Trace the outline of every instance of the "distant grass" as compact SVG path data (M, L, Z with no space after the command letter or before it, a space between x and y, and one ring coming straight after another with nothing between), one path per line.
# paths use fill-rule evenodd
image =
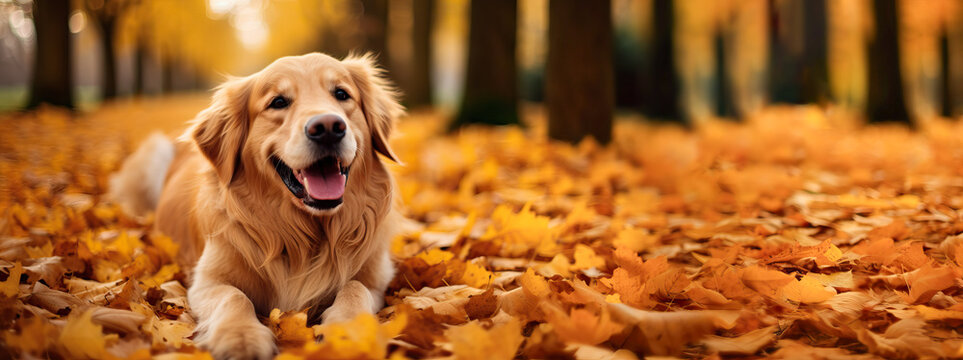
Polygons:
M0 111L6 111L19 109L23 107L27 100L27 87L0 87Z
M0 87L0 112L12 111L22 109L26 104L28 100L28 90L26 86L9 86L7 87ZM100 103L100 98L99 89L94 86L79 86L74 88L75 101L78 109L86 111L96 108Z

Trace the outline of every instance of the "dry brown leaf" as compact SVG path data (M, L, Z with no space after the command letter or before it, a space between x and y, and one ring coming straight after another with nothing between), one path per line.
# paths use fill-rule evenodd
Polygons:
M736 337L731 337L709 336L701 341L710 352L731 355L751 355L755 354L764 347L774 342L777 336L776 332L778 328L777 326L771 326L754 330Z

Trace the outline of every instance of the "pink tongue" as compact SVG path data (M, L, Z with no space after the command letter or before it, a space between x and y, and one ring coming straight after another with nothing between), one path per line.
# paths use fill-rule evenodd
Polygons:
M341 198L344 192L346 177L339 171L337 166L325 166L321 169L312 168L302 171L302 182L308 192L309 196L317 200L332 200Z

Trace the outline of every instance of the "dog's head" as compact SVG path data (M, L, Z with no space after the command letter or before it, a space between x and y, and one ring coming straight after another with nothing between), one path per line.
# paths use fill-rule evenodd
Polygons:
M397 161L387 142L394 119L404 111L397 100L397 94L369 56L349 57L341 61L326 55L315 53L301 56L281 58L259 72L248 77L231 79L217 89L211 106L200 113L190 133L200 150L213 164L221 183L229 187L240 181L264 182L268 188L285 193L300 207L311 214L320 215L337 211L344 200L352 169L363 165L365 161L378 161L375 152Z

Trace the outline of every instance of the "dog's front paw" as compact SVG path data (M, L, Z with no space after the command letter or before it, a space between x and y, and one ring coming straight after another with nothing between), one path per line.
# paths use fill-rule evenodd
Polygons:
M322 322L325 324L346 322L351 320L361 313L371 313L372 305L374 301L368 289L358 281L352 280L347 283L338 293L334 302L331 306L322 313Z
M251 359L262 360L271 359L277 351L273 332L267 327L262 324L256 322L247 324L220 324L204 337L198 345L211 352L214 358L220 360L247 360Z

